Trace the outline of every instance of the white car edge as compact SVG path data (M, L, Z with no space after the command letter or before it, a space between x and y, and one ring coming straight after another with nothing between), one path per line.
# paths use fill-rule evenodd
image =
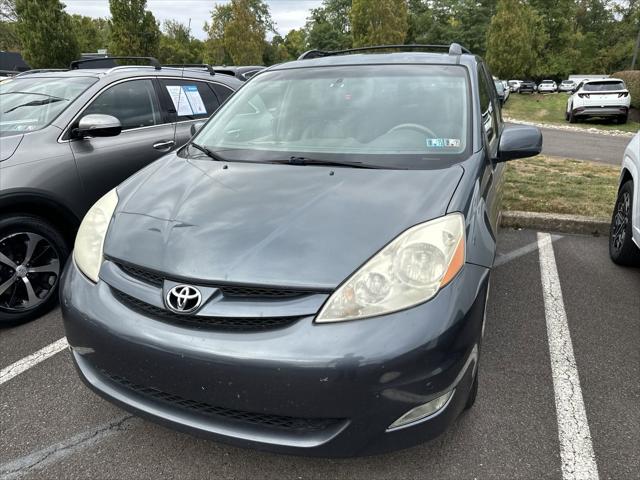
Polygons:
M599 117L612 117L617 119L619 123L627 123L631 99L630 94L623 80L614 78L606 78L608 79L590 80L585 80L580 83L574 92L567 100L566 119L571 123L576 123L580 118ZM602 85L605 84L611 84L611 89L606 90L600 89L595 85Z
M612 217L609 238L609 252L612 260L617 264L630 266L635 265L640 266L640 131L638 131L627 147L624 154L619 182L618 193Z

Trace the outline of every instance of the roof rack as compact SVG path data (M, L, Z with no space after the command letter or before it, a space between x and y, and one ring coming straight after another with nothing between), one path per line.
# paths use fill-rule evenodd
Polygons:
M214 69L211 65L207 64L166 64L161 66L172 68L180 68L184 69L189 68L202 68L206 69L212 77L216 73Z
M471 54L471 52L457 43L453 43L448 45L423 44L396 45L380 45L364 47L360 47L342 50L333 51L309 50L298 57L298 60L310 59L359 52L380 50L389 49L412 50L426 49L429 50L447 50L450 55L460 55L464 53Z
M148 61L150 66L152 66L157 70L161 70L162 67L157 59L153 57L125 56L105 56L103 57L96 57L83 59L79 60L75 60L70 63L70 69L72 70L80 68L79 65L90 62L103 62L106 60L144 60Z

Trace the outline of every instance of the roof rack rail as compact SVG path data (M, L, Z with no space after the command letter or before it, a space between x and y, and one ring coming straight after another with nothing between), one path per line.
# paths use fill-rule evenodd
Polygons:
M450 55L460 55L464 53L471 54L471 52L457 43L453 43L449 45L423 44L414 44L402 45L398 44L388 45L380 45L364 47L360 47L342 50L331 51L315 50L310 50L301 54L298 58L298 60L310 59L336 55L341 55L351 53L389 49L412 50L426 49L427 50L447 50Z
M191 68L202 68L206 69L209 73L212 76L216 74L215 70L214 69L211 65L207 64L166 64L161 66L172 68L180 68L184 69Z
M98 62L108 60L144 60L148 61L150 66L152 66L157 70L161 70L162 67L157 59L153 57L127 56L105 56L101 57L95 57L78 60L75 60L70 63L70 69L72 70L81 68L78 65L89 62Z
M42 68L44 69L32 69L21 72L20 72L15 76L23 76L38 73L60 72L65 71L69 71L69 69L46 69Z

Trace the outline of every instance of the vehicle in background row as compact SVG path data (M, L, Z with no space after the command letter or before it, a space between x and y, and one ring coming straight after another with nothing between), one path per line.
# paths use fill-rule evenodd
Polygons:
M539 154L543 137L535 126L504 126L490 72L481 58L454 44L447 46L366 47L345 52L309 51L296 60L268 68L238 90L184 148L157 161L102 197L88 212L78 232L73 257L62 278L61 305L72 357L84 382L105 398L149 418L187 431L240 445L302 455L355 456L402 448L436 437L475 402L490 274L495 255L505 161Z
M577 85L573 80L563 80L558 87L558 91L563 92L573 92Z
M522 82L521 80L509 80L508 83L511 92L514 93L519 91L519 88Z
M494 83L499 100L501 105L505 103L508 98L509 93L509 89L505 89L503 82L499 80L494 80Z
M619 123L623 124L627 122L630 105L630 95L623 80L613 78L609 78L605 80L593 80L581 82L567 101L566 118L570 123L575 123L579 120L594 117L603 117L616 119Z
M547 79L545 80L544 80L538 85L537 89L538 93L556 93L557 89L557 85L555 81Z
M213 69L218 73L234 76L242 81L246 81L256 74L265 69L267 67L261 66L214 66Z
M640 266L640 133L637 133L626 148L623 159L617 198L613 213L609 238L609 251L612 259L616 264L631 266Z
M525 93L535 93L537 88L536 84L534 81L530 80L525 80L520 83L520 85L518 91L520 94Z
M65 71L32 72L0 83L1 120L0 125L0 324L12 324L36 318L48 310L57 300L56 292L61 272L71 248L76 229L87 210L99 197L138 170L186 142L192 136L191 127L209 117L242 83L233 77L186 69L162 68L154 58L151 66L123 66L110 69L73 69Z

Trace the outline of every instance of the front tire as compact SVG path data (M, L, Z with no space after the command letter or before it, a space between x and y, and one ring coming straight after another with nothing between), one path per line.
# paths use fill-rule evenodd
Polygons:
M620 188L614 209L610 230L609 241L609 251L612 261L617 264L627 266L640 266L640 249L633 243L632 233L633 189L634 185L633 180L628 180Z
M44 314L53 308L57 301L57 292L60 276L69 253L69 247L62 234L53 226L39 217L28 215L15 215L0 219L0 326L16 325L32 320Z
M476 366L476 371L470 391L464 409L467 410L471 409L475 403L477 398L478 388L478 381L479 383L478 376L479 376L478 372L478 368Z
M569 123L573 124L577 123L577 119L573 112L573 106L571 106L569 111L568 114L568 119Z

